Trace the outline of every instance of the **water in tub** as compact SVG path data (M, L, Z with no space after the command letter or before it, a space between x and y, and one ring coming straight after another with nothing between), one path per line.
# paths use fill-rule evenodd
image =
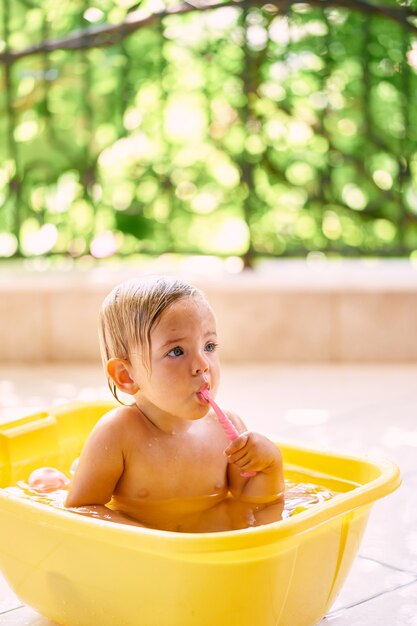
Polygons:
M107 506L114 510L129 510L130 514L136 509L135 520L150 528L180 532L211 532L249 528L284 520L330 499L356 486L334 480L312 481L310 476L296 472L286 471L284 499L267 505L256 505L239 501L226 494L214 494L201 499L191 498L174 499L161 501L141 499L136 502L127 502L111 501ZM67 492L65 481L58 478L55 489L53 484L44 488L28 478L28 482L20 481L14 486L6 487L5 491L17 496L63 510ZM98 514L93 507L85 506L73 512L105 519L106 515Z

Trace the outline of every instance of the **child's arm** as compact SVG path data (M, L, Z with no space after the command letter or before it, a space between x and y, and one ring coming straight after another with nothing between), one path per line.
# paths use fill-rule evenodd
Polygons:
M104 505L89 505L84 507L73 507L71 510L76 513L82 515L89 517L95 517L93 518L134 526L145 527L144 525L124 513L120 511L110 509Z
M244 425L241 420L233 416L233 423L238 422L237 426L240 433L239 437L230 443L225 451L229 464L229 488L235 497L245 501L262 504L279 500L283 498L284 488L284 483L281 453L275 444L262 434L254 432L241 432ZM248 478L240 476L245 472L256 472L255 476Z
M104 505L110 501L116 485L124 470L123 448L121 438L120 425L112 412L99 421L88 438L83 450L74 476L71 483L65 506L70 507L81 507L85 505Z

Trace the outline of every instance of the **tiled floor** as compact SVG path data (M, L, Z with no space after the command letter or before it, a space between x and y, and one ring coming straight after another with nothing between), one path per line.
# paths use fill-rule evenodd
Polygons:
M295 439L302 444L329 448L349 453L385 456L397 462L401 469L403 484L399 490L374 505L364 539L348 579L337 601L322 623L337 626L417 626L417 366L307 366L256 365L223 367L223 380L219 399L222 404L239 412L249 427L276 435L283 439ZM47 367L0 367L0 422L67 400L109 398L100 368L59 365ZM55 626L50 622L21 603L0 576L0 626Z

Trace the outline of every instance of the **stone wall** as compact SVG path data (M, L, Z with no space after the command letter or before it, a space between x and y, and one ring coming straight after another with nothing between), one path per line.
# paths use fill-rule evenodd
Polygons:
M204 290L217 315L222 361L230 362L417 362L417 268L408 262L382 262L371 264L355 262L309 264L299 261L284 261L266 266L258 271L233 275L219 272L210 276L188 272L181 276ZM114 285L125 278L143 272L141 268L128 267L122 270L97 269L85 271L39 272L10 269L0 270L0 363L39 362L97 361L99 357L96 324L97 313L103 298Z

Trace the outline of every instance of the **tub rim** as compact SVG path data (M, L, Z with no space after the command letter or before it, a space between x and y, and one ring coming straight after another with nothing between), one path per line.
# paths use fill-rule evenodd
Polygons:
M307 532L338 517L369 506L379 499L391 493L401 485L400 470L396 464L385 458L374 458L370 456L353 456L309 446L304 446L271 437L280 448L284 459L284 470L299 471L316 476L325 475L310 470L308 465L292 465L285 462L285 457L301 455L310 459L320 459L322 463L328 461L342 465L348 463L374 477L362 484L325 502L316 504L312 508L287 519L260 526L237 530L203 533L179 533L172 531L135 527L97 519L74 513L70 510L52 508L48 505L23 499L0 488L0 511L8 509L18 515L28 516L32 513L33 521L47 527L63 530L77 536L89 538L93 541L110 541L148 552L169 553L201 553L246 550L288 539ZM334 478L333 474L327 474L328 478Z

